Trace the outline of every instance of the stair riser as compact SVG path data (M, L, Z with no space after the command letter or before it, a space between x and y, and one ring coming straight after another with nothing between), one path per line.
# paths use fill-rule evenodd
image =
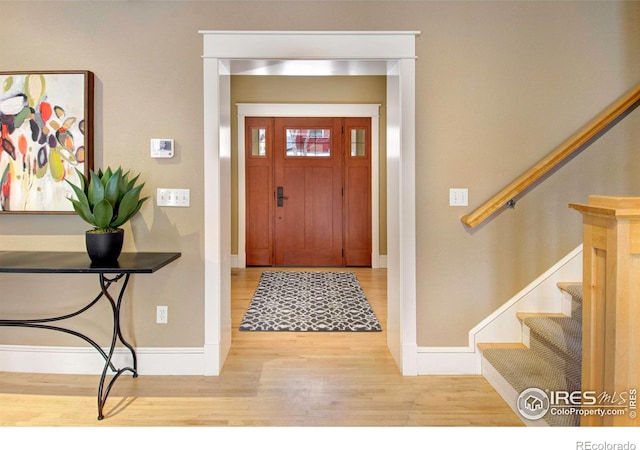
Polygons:
M525 326L523 330L523 335L528 337L526 345L533 349L534 342L543 348L545 352L552 353L558 355L561 359L565 359L580 366L581 364L581 355L573 353L571 350L567 349L565 345L561 342L555 342L531 329L531 328ZM562 339L561 337L557 337L554 339Z
M562 313L581 323L582 321L582 299L572 296L568 293L563 293L562 306Z
M571 355L560 351L535 333L530 331L530 338L529 347L550 364L563 372L568 380L571 383L570 390L580 390L581 370L581 360L576 359L576 355Z
M581 323L582 321L582 302L581 300L576 298L577 297L572 297L571 300L571 313L570 317L575 320Z
M582 286L578 285L574 285L565 290L563 295L570 298L571 302L571 317L575 320L582 322L582 314L583 294L583 290Z
M580 390L581 368L582 363L581 355L577 355L567 351L561 342L555 344L523 323L523 343L533 351L534 351L553 366L559 368L565 373L567 378L575 388L575 390ZM562 337L557 338L562 340Z

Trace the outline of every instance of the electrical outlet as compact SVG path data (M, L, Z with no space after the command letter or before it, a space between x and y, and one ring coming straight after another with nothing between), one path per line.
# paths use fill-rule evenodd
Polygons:
M164 324L168 323L168 306L157 306L156 319L156 323L160 324Z

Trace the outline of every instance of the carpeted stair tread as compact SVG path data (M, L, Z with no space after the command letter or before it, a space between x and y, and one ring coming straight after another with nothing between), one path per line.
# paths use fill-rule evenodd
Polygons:
M562 289L569 293L574 299L579 301L582 302L583 296L583 288L581 283L567 283L562 286Z
M550 346L551 349L561 352L568 357L576 361L581 361L582 331L580 323L568 317L532 317L524 319L524 323L530 330L530 336L541 340Z
M580 389L574 382L566 377L561 371L554 367L545 359L530 349L514 348L489 348L483 351L483 356L506 381L519 393L529 388L536 387L545 391L558 390L574 391ZM550 426L576 426L579 422L578 417L566 416L554 416L548 413L545 419Z
M531 350L526 348L491 348L483 351L483 355L488 362L519 392L531 387L537 387L541 389L558 390L574 389L575 387L562 373L562 372L551 366L548 362Z

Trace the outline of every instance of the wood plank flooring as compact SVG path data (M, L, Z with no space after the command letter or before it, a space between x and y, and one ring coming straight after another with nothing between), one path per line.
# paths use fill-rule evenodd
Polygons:
M385 332L327 333L238 332L238 328L263 269L252 268L232 271L232 298L233 345L221 375L217 377L191 376L123 376L117 381L105 407L105 420L96 421L96 394L97 376L0 373L0 426L89 426L96 427L201 426L519 426L523 424L483 377L477 376L434 376L402 377L387 348ZM356 273L384 329L386 325L386 271L382 269L346 269Z

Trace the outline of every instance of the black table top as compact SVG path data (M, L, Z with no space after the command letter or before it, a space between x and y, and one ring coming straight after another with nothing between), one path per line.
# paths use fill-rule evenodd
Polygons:
M182 253L138 252L122 252L116 264L107 266L93 264L86 252L46 252L24 251L1 251L0 256L0 273L152 273L156 271L180 257Z

